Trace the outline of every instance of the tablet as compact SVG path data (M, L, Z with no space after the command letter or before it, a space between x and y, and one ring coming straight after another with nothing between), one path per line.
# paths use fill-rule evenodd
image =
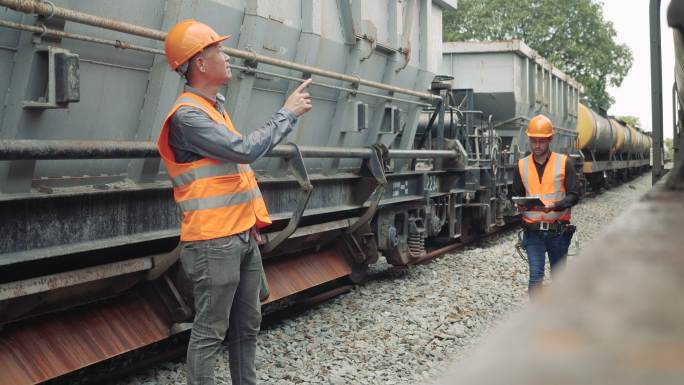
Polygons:
M532 207L539 206L543 207L546 205L536 196L531 196L527 197L514 197L512 198L513 202L526 207Z

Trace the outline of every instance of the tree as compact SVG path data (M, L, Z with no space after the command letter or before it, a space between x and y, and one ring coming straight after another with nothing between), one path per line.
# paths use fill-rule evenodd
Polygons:
M665 138L664 141L664 149L666 157L671 162L674 158L674 143L672 138Z
M625 115L627 116L618 116L617 119L623 121L629 125L633 127L640 127L641 129L641 125L640 118L635 116Z
M595 0L460 0L456 11L446 12L443 24L445 41L474 40L499 40L520 39L556 66L576 79L584 85L585 91L591 105L607 110L615 101L606 91L608 86L619 87L630 68L633 61L632 53L628 46L615 42L616 32L611 22L603 19L602 12L602 2Z

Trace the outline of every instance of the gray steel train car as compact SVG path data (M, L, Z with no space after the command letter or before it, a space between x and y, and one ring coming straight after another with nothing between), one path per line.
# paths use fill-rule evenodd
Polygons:
M649 153L652 146L650 137L639 130L592 110L580 102L581 84L558 69L520 40L505 41L444 42L441 73L453 76L452 89L472 94L470 108L486 116L492 116L497 133L502 139L502 150L510 165L529 150L529 143L524 132L528 120L536 114L545 114L553 120L555 133L551 148L555 151L566 153L573 157L583 183L589 182L595 188L623 180L649 169Z
M551 146L551 150L568 154L575 160L575 164L581 163L580 155L575 146L577 135L575 128L578 113L577 108L582 87L577 81L558 69L521 41L512 39L511 41L487 41L447 42L443 44L443 58L441 68L443 74L453 76L452 85L454 92L469 97L468 109L487 118L491 117L493 127L501 140L499 151L506 167L506 181L512 183L514 170L517 160L529 152L529 142L525 134L526 123L536 114L546 114L554 124L555 133Z
M453 112L443 82L432 82L441 58L441 12L455 6L455 1L433 0L398 1L234 0L185 2L180 0L120 1L38 1L0 0L0 88L6 90L0 117L0 313L0 374L14 384L36 383L162 340L187 329L192 317L191 290L177 263L179 221L170 186L154 145L163 119L182 87L180 77L169 70L161 49L166 30L182 19L195 18L214 26L219 33L233 35L223 50L231 56L234 78L225 91L232 120L243 133L261 125L303 78L313 77L314 110L301 119L290 138L253 166L274 224L264 232L265 304L303 295L341 278L363 279L366 269L382 255L392 264L407 264L423 257L427 238L451 241L476 231L489 231L502 222L507 203L504 177L496 151L498 140L490 127L459 132L445 128L446 111ZM423 109L432 108L436 123L419 134L417 121ZM473 158L466 148L473 147L482 155ZM465 147L456 139L457 134L469 139Z
M538 114L545 114L553 121L556 132L551 146L554 151L577 153L574 149L576 135L575 128L577 121L579 96L584 88L577 81L558 69L520 40L503 41L446 42L443 46L443 60L440 72L454 76L453 89L471 89L473 94L473 107L484 114L493 116L495 126L510 154L522 154L529 151L529 144L524 133L528 120Z

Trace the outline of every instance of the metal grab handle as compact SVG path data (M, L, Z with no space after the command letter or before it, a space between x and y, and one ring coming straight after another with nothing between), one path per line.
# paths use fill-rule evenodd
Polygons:
M263 253L268 253L272 251L279 245L295 232L298 226L313 190L313 186L308 176L302 155L298 147L292 143L288 143L295 148L295 154L291 157L287 158L289 168L299 183L302 190L298 202L297 207L293 213L287 226L272 239L267 242L262 248Z

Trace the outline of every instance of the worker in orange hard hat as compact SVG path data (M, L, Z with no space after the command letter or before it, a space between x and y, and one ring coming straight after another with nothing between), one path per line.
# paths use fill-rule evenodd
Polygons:
M522 246L527 250L529 269L529 287L530 293L541 286L544 276L544 267L547 252L549 258L552 274L564 265L567 253L575 227L570 224L571 209L579 200L579 188L573 163L568 155L551 152L549 148L554 134L553 124L549 118L543 115L537 115L529 121L526 131L532 153L518 161L512 188L514 197L527 197L528 201L517 199L516 207L522 212L523 228ZM531 198L538 198L538 202L530 202Z
M158 142L158 148L172 183L174 198L182 214L180 237L182 266L193 282L195 316L187 353L187 376L189 384L214 384L214 368L216 359L227 332L232 384L256 384L255 357L256 339L261 319L259 296L263 270L258 244L259 236L257 229L269 225L271 221L252 169L249 165L265 154L289 134L300 117L312 108L310 95L305 90L312 80L305 81L288 97L283 106L261 127L246 135L241 134L233 125L224 107L225 97L218 92L232 77L227 55L221 50L220 43L230 37L217 34L211 27L194 20L185 20L172 27L164 42L164 49L171 69L178 72L186 81L185 87L163 122Z

